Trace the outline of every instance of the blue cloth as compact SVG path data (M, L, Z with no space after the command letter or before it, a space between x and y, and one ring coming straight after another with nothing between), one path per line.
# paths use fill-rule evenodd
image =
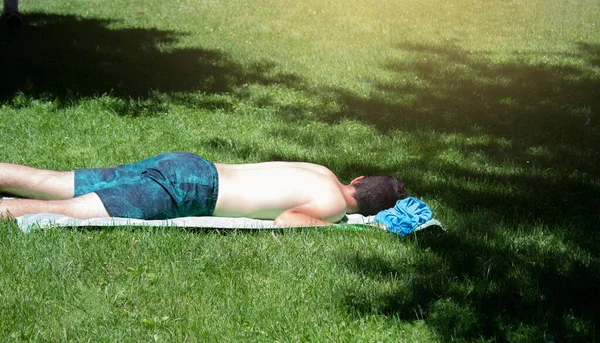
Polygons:
M432 212L428 205L421 201L413 197L409 197L398 201L394 207L389 209L380 211L376 216L374 221L385 225L387 230L403 236L411 233L422 224L432 219Z

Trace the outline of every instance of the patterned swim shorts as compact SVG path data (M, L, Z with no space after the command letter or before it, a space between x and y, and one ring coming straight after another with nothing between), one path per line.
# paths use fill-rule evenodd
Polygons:
M107 211L113 217L134 218L152 220L191 216L209 216L213 214L218 196L218 174L215 165L192 153L180 152L171 152L158 155L133 164L128 164L107 168L79 169L75 170L75 196L94 192L99 196Z

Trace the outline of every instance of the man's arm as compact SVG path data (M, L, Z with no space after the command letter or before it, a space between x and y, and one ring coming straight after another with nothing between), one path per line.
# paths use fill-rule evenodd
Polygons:
M335 224L331 222L327 222L317 218L312 217L306 214L299 212L294 212L290 210L287 210L274 219L274 223L278 226L306 227L315 226L325 226Z
M279 226L295 226L299 227L320 226L332 225L336 222L342 219L345 214L346 208L345 203L330 203L328 204L312 202L285 211L275 218L274 223Z

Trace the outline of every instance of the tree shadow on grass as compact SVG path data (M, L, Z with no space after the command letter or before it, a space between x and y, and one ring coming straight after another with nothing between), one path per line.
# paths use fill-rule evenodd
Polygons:
M406 182L420 194L439 199L458 214L460 228L445 234L419 234L417 245L421 248L416 263L400 258L386 259L375 253L342 257L351 272L362 274L375 281L391 282L407 279L390 288L364 293L349 290L345 303L352 312L396 316L405 320L425 319L447 341L456 339L510 341L588 342L597 340L600 316L595 305L600 299L594 290L600 282L600 269L597 230L599 226L600 190L597 185L600 161L600 80L585 68L597 67L600 45L578 44L575 52L568 57L583 61L580 68L568 67L532 66L526 63L498 63L472 57L465 51L450 47L406 45L401 48L422 57L416 62L390 62L384 68L399 75L414 73L422 82L374 83L377 91L373 97L364 98L342 91L340 97L347 110L342 116L370 123L383 132L412 133L429 130L442 134L457 134L465 138L485 135L508 142L508 148L488 143L468 147L435 141L421 140L421 155L414 161L398 166L398 170L433 170L454 180L469 180L470 184L504 185L515 190L507 193L482 190L450 182L425 183L416 172ZM442 161L438 158L440 149L454 149L483 155L491 166L500 166L520 161L525 168L507 175L500 175ZM415 100L411 103L397 103L394 99L408 96ZM548 172L529 173L527 164ZM543 154L531 154L532 148L542 147ZM480 219L476 214L479 210L486 214ZM573 177L580 172L587 177Z
M397 45L398 53L402 58L387 61L381 68L386 77L385 81L375 78L365 80L373 89L367 94L343 88L322 88L313 93L316 97L326 94L340 105L309 118L329 123L336 123L345 119L353 119L372 126L384 134L407 132L433 131L442 134L460 134L468 136L488 135L494 138L507 140L512 146L511 154L519 150L522 155L526 148L541 146L562 150L595 149L600 145L600 80L591 69L598 66L599 44L577 43L572 54L561 54L544 56L551 61L564 59L579 60L579 65L555 65L543 62L532 63L518 53L504 61L497 62L485 54L475 54L454 46L406 43ZM281 115L292 121L308 120L308 115L302 116L302 112L314 112L313 108L286 104L277 108ZM600 155L596 155L586 166L598 166ZM479 149L488 149L482 145ZM498 156L489 154L493 158Z
M450 166L443 168L431 165L441 174L470 178L483 184L505 183L519 186L523 190L507 195L486 191L478 192L470 188L445 183L426 186L418 183L418 176L410 176L415 188L423 190L443 203L445 208L453 208L460 218L450 232L419 232L416 237L398 238L399 246L417 246L415 254L382 254L376 251L341 252L339 259L349 272L368 278L369 288L348 286L342 296L342 306L357 316L376 314L408 321L424 319L444 340L463 339L467 340L490 339L500 341L593 341L599 316L593 304L600 300L592 290L600 281L600 270L596 218L593 211L597 200L591 199L574 207L569 205L580 197L593 196L597 191L578 181L547 179L533 175L494 176ZM212 143L218 146L226 143L227 150L242 158L250 155L261 160L301 159L301 156L282 156L263 147L246 145L233 141ZM370 175L394 173L389 167L381 168L377 164L347 163L337 173L361 171ZM421 170L423 164L403 164L404 169ZM544 192L556 192L561 198L548 197ZM328 164L328 161L312 160L316 163Z
M417 55L416 62L390 61L384 68L398 75L398 83L373 81L375 90L372 97L362 97L344 90L337 92L345 110L324 119L333 122L348 117L370 124L385 134L409 133L420 139L420 155L412 161L393 167L399 170L432 171L453 181L425 182L418 172L409 173L407 182L418 195L437 199L457 213L459 227L446 234L420 233L413 243L420 247L416 257L384 258L376 253L347 254L341 257L350 272L362 275L376 284L392 285L365 292L349 289L344 303L353 313L395 316L405 320L425 319L444 340L546 341L587 342L598 340L596 328L600 326L600 314L595 306L600 300L594 290L600 282L600 253L598 246L600 191L598 187L600 158L600 81L589 68L597 68L600 45L578 44L575 52L567 57L581 60L580 67L554 67L515 62L495 63L485 58L476 58L457 48L416 45L406 45L401 48ZM459 151L464 155L479 154L492 167L523 163L509 174L498 174L441 159L439 152L447 149ZM431 133L460 136L458 144L436 139ZM463 144L466 140L483 136L491 138L479 144ZM403 82L405 75L416 75L417 82ZM502 186L512 188L512 192L502 192ZM502 147L493 143L499 140L506 142ZM404 97L414 101L396 101ZM393 171L389 166L382 173ZM467 180L468 186L458 180Z
M282 74L266 76L274 66L267 64L258 64L244 68L230 59L225 52L207 49L177 49L169 48L183 33L153 29L129 28L111 29L112 20L81 18L75 16L34 13L28 13L24 27L14 37L0 36L0 43L2 47L0 78L0 101L10 101L20 92L33 97L44 97L68 102L82 98L107 94L124 99L145 100L153 97L153 92L176 93L197 91L210 94L227 92L236 86L247 83L263 84L294 81L295 76Z
M541 251L535 243L522 247L517 253L503 238L491 235L484 240L478 237L469 238L453 233L442 234L431 232L420 235L418 244L421 249L427 249L415 258L383 258L376 253L348 254L342 257L349 271L360 274L375 282L375 286L368 292L361 293L349 288L343 302L352 313L365 314L377 314L409 321L424 320L431 325L444 341L465 340L579 342L595 341L599 317L593 305L600 301L599 296L590 288L600 282L600 268L597 263L586 265L574 260L568 253L555 250ZM391 287L378 287L378 283L396 283Z
M382 67L395 81L371 80L373 91L366 95L343 89L328 88L317 90L336 100L339 106L315 116L313 108L300 104L279 106L278 112L289 121L301 123L312 119L334 124L349 118L376 128L381 135L411 134L419 144L419 154L409 161L383 167L376 161L345 163L333 168L339 176L390 174L401 176L418 197L433 198L456 213L459 227L446 234L418 234L418 244L420 248L416 262L401 258L383 258L379 253L349 254L341 257L350 272L363 275L382 288L366 291L349 287L344 305L358 315L382 314L407 320L426 319L444 340L461 339L511 341L595 341L600 317L594 304L600 300L593 290L600 282L600 256L598 235L600 200L600 150L600 82L592 68L597 68L600 45L576 44L573 54L548 56L552 59L570 58L580 62L574 66L532 64L517 55L501 63L455 47L406 44L397 48L413 56L409 59L389 62ZM479 155L492 170L454 163L439 156L444 151L459 152L459 156ZM308 147L313 139L310 132L286 129L275 135ZM422 178L428 170L439 176L435 182ZM331 165L331 161L314 160L310 162ZM272 155L267 151L261 151L266 160Z
M582 61L581 67L559 66L541 63L531 64L517 54L511 61L495 62L485 55L472 54L457 47L410 44L397 45L399 53L413 57L388 61L382 68L393 76L391 81L370 80L375 90L367 97L360 97L350 92L337 90L338 98L343 105L344 110L329 119L350 118L357 119L373 125L383 132L394 130L414 131L424 129L442 133L489 134L530 145L567 143L571 146L590 147L598 141L600 102L600 80L586 68L597 66L600 46L580 43L576 46L577 51L569 56L549 56L550 59L574 58Z
M378 166L376 161L365 163L348 163L334 171L347 178L361 173L392 174L403 177L412 191L422 196L436 198L460 212L470 212L473 208L487 209L520 219L525 217L532 222L539 221L551 225L570 220L589 233L598 225L596 213L600 207L600 188L594 181L600 177L600 80L592 69L598 65L599 45L582 43L575 44L573 53L546 57L551 60L570 59L578 62L570 65L532 64L518 54L498 63L489 56L472 53L454 46L414 44L397 45L401 59L387 61L382 67L388 76L386 80L370 79L372 91L366 95L340 88L319 89L316 93L335 99L339 105L315 115L312 107L281 105L276 111L292 122L315 120L333 124L348 119L356 120L376 128L383 135L412 134L419 147L419 154L407 162L385 167ZM314 140L310 132L289 128L275 134L301 145L310 145ZM469 160L475 154L495 171L454 163L440 157L445 151ZM423 171L434 171L446 179L434 183L423 180ZM508 192L486 190L486 185L513 190ZM473 189L481 186L480 192Z

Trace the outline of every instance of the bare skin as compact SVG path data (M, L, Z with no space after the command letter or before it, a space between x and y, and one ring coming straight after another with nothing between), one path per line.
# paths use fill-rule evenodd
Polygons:
M12 216L17 217L25 214L40 213L55 213L62 214L76 218L109 217L100 199L94 192L74 198L74 171L62 172L38 169L15 164L0 163L0 193L13 195L24 199L2 199L0 203L0 216Z
M348 185L343 185L330 170L320 165L296 162L267 162L252 164L216 164L219 180L219 191L214 216L226 217L247 217L261 219L274 219L277 225L304 226L327 225L338 221L347 213L354 213L356 209L356 202L352 196L354 192L353 185L363 180L363 176L356 178ZM11 194L24 199L4 199L0 204L0 216L10 215L16 217L27 214L38 213L56 213L82 219L109 216L100 199L94 192L74 198L74 171L64 172L44 170L14 164L0 163L0 193Z
M339 221L347 213L356 211L356 202L352 196L354 189L353 185L361 181L364 177L357 178L349 185L343 185L329 169L316 164L295 162L264 162L266 163L231 165L225 164L216 164L219 176L219 193L214 216L240 216L264 219L275 219L275 223L279 225L325 225Z

